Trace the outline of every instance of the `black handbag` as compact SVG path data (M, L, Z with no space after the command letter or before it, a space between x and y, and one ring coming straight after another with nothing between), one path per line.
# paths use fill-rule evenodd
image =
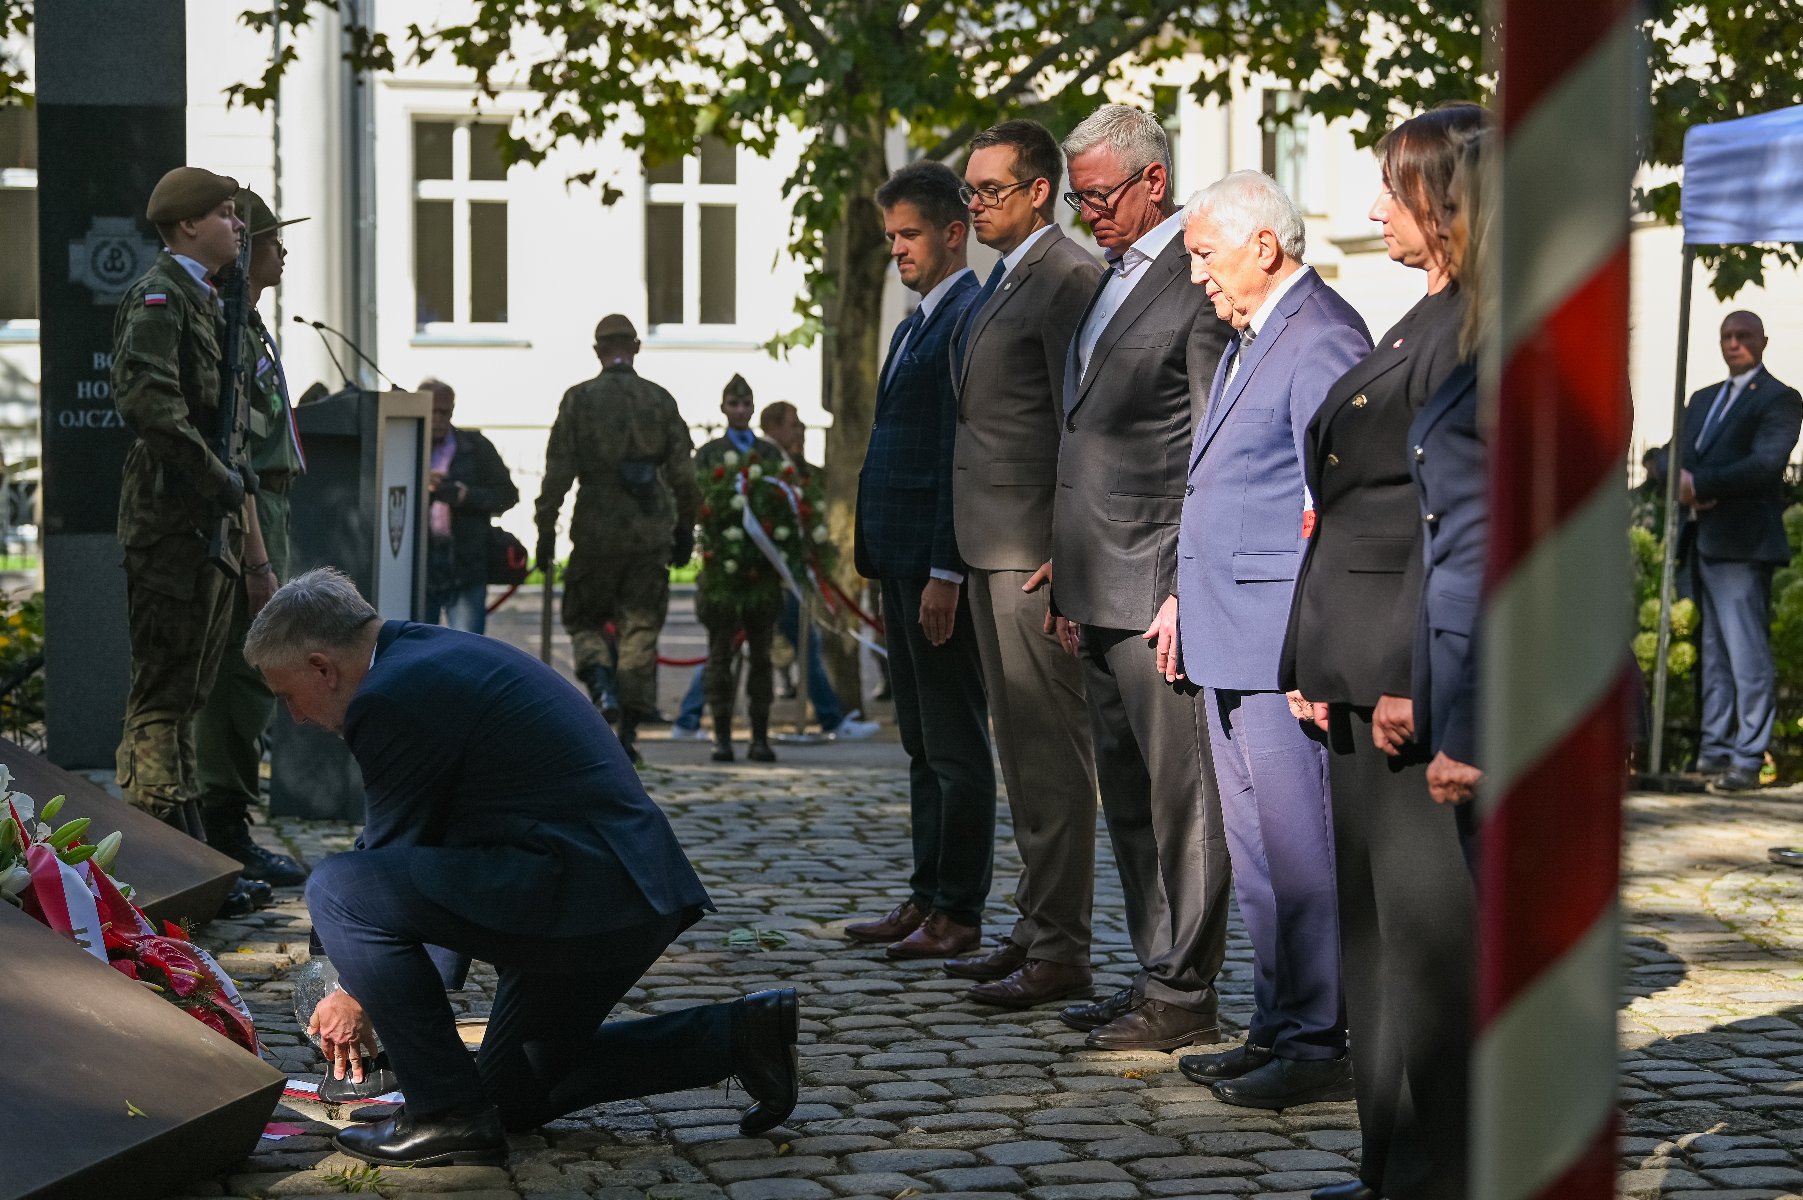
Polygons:
M501 526L491 524L488 529L486 564L486 582L491 585L517 586L525 581L531 568L527 550L518 538Z

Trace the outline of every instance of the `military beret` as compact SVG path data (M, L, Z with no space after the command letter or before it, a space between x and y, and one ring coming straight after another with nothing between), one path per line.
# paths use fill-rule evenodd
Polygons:
M629 318L622 314L615 313L603 317L597 324L594 337L597 342L611 338L622 338L637 339L637 331Z
M168 171L157 183L147 204L147 217L153 224L161 226L205 216L223 202L232 199L239 189L238 181L200 168L184 166Z
M244 188L235 193L234 202L240 218L247 226L252 236L268 233L285 226L305 221L307 217L279 220L262 198L250 189Z
M750 398L753 394L752 388L742 376L735 373L725 386L723 390L723 397L736 396Z

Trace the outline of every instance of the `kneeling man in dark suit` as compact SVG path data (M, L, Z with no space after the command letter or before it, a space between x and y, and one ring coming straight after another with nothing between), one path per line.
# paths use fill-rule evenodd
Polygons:
M365 1161L394 1165L500 1164L507 1154L506 1136L600 1102L705 1086L737 1074L754 1102L740 1121L745 1134L764 1132L785 1120L797 1103L797 1000L790 989L603 1026L603 1019L677 936L713 906L670 829L597 709L550 668L502 642L434 626L381 618L343 574L320 568L281 587L252 624L244 651L295 720L341 735L361 768L367 793L365 827L356 850L323 859L305 890L317 933L338 972L342 990L328 994L315 1009L314 1029L336 1076L361 1075L363 1055L378 1034L407 1100L401 1112L376 1124L345 1129L333 1140L341 1150ZM473 1059L463 1047L430 947L493 963L500 977L484 1043Z

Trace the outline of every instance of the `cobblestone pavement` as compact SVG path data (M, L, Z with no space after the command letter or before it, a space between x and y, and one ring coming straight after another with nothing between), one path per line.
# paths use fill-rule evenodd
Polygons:
M600 1107L515 1140L508 1168L384 1169L373 1179L326 1141L342 1112L292 1101L278 1115L306 1132L264 1146L233 1175L189 1186L182 1195L289 1197L381 1188L401 1195L689 1200L807 1200L923 1194L1039 1200L1119 1200L1172 1196L1299 1197L1356 1169L1357 1133L1352 1104L1315 1105L1272 1115L1224 1106L1176 1073L1176 1055L1092 1053L1056 1020L1056 1006L1016 1014L969 1004L935 963L896 963L841 939L843 922L899 900L908 828L901 761L823 770L823 755L796 754L774 767L690 765L688 747L653 741L646 777L721 909L687 933L628 999L632 1016L786 984L802 992L803 1102L788 1125L765 1137L741 1139L734 1126L744 1094L716 1088ZM1743 1198L1803 1195L1803 872L1765 864L1765 847L1803 839L1803 803L1641 795L1632 798L1624 909L1628 937L1623 1010L1623 1195ZM274 1061L293 1076L315 1078L322 1066L293 1023L284 972L305 956L307 915L292 891L281 905L242 922L213 924L204 937L243 984ZM1099 989L1124 984L1130 963L1117 884L1103 839L1097 914ZM311 858L350 846L347 825L278 821L257 834ZM1237 1027L1249 1014L1249 948L1236 922L1223 989L1224 1014ZM484 1014L494 977L481 968L457 1005L474 1019ZM1006 828L998 833L998 908L1019 864ZM734 949L727 937L740 928L764 934L768 949Z

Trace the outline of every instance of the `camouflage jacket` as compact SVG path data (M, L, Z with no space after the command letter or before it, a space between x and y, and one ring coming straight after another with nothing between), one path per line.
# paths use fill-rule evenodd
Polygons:
M111 386L115 406L137 438L126 454L118 518L118 538L127 547L144 547L170 535L190 533L200 536L214 516L210 501L225 485L228 469L207 446L217 419L223 322L212 294L166 252L127 291L115 313Z
M700 500L692 463L693 440L672 396L663 388L638 376L629 366L612 365L596 377L572 387L564 395L548 441L543 485L535 509L541 539L554 529L565 496L573 482L580 482L569 533L578 553L637 554L670 550L675 528L692 528Z

